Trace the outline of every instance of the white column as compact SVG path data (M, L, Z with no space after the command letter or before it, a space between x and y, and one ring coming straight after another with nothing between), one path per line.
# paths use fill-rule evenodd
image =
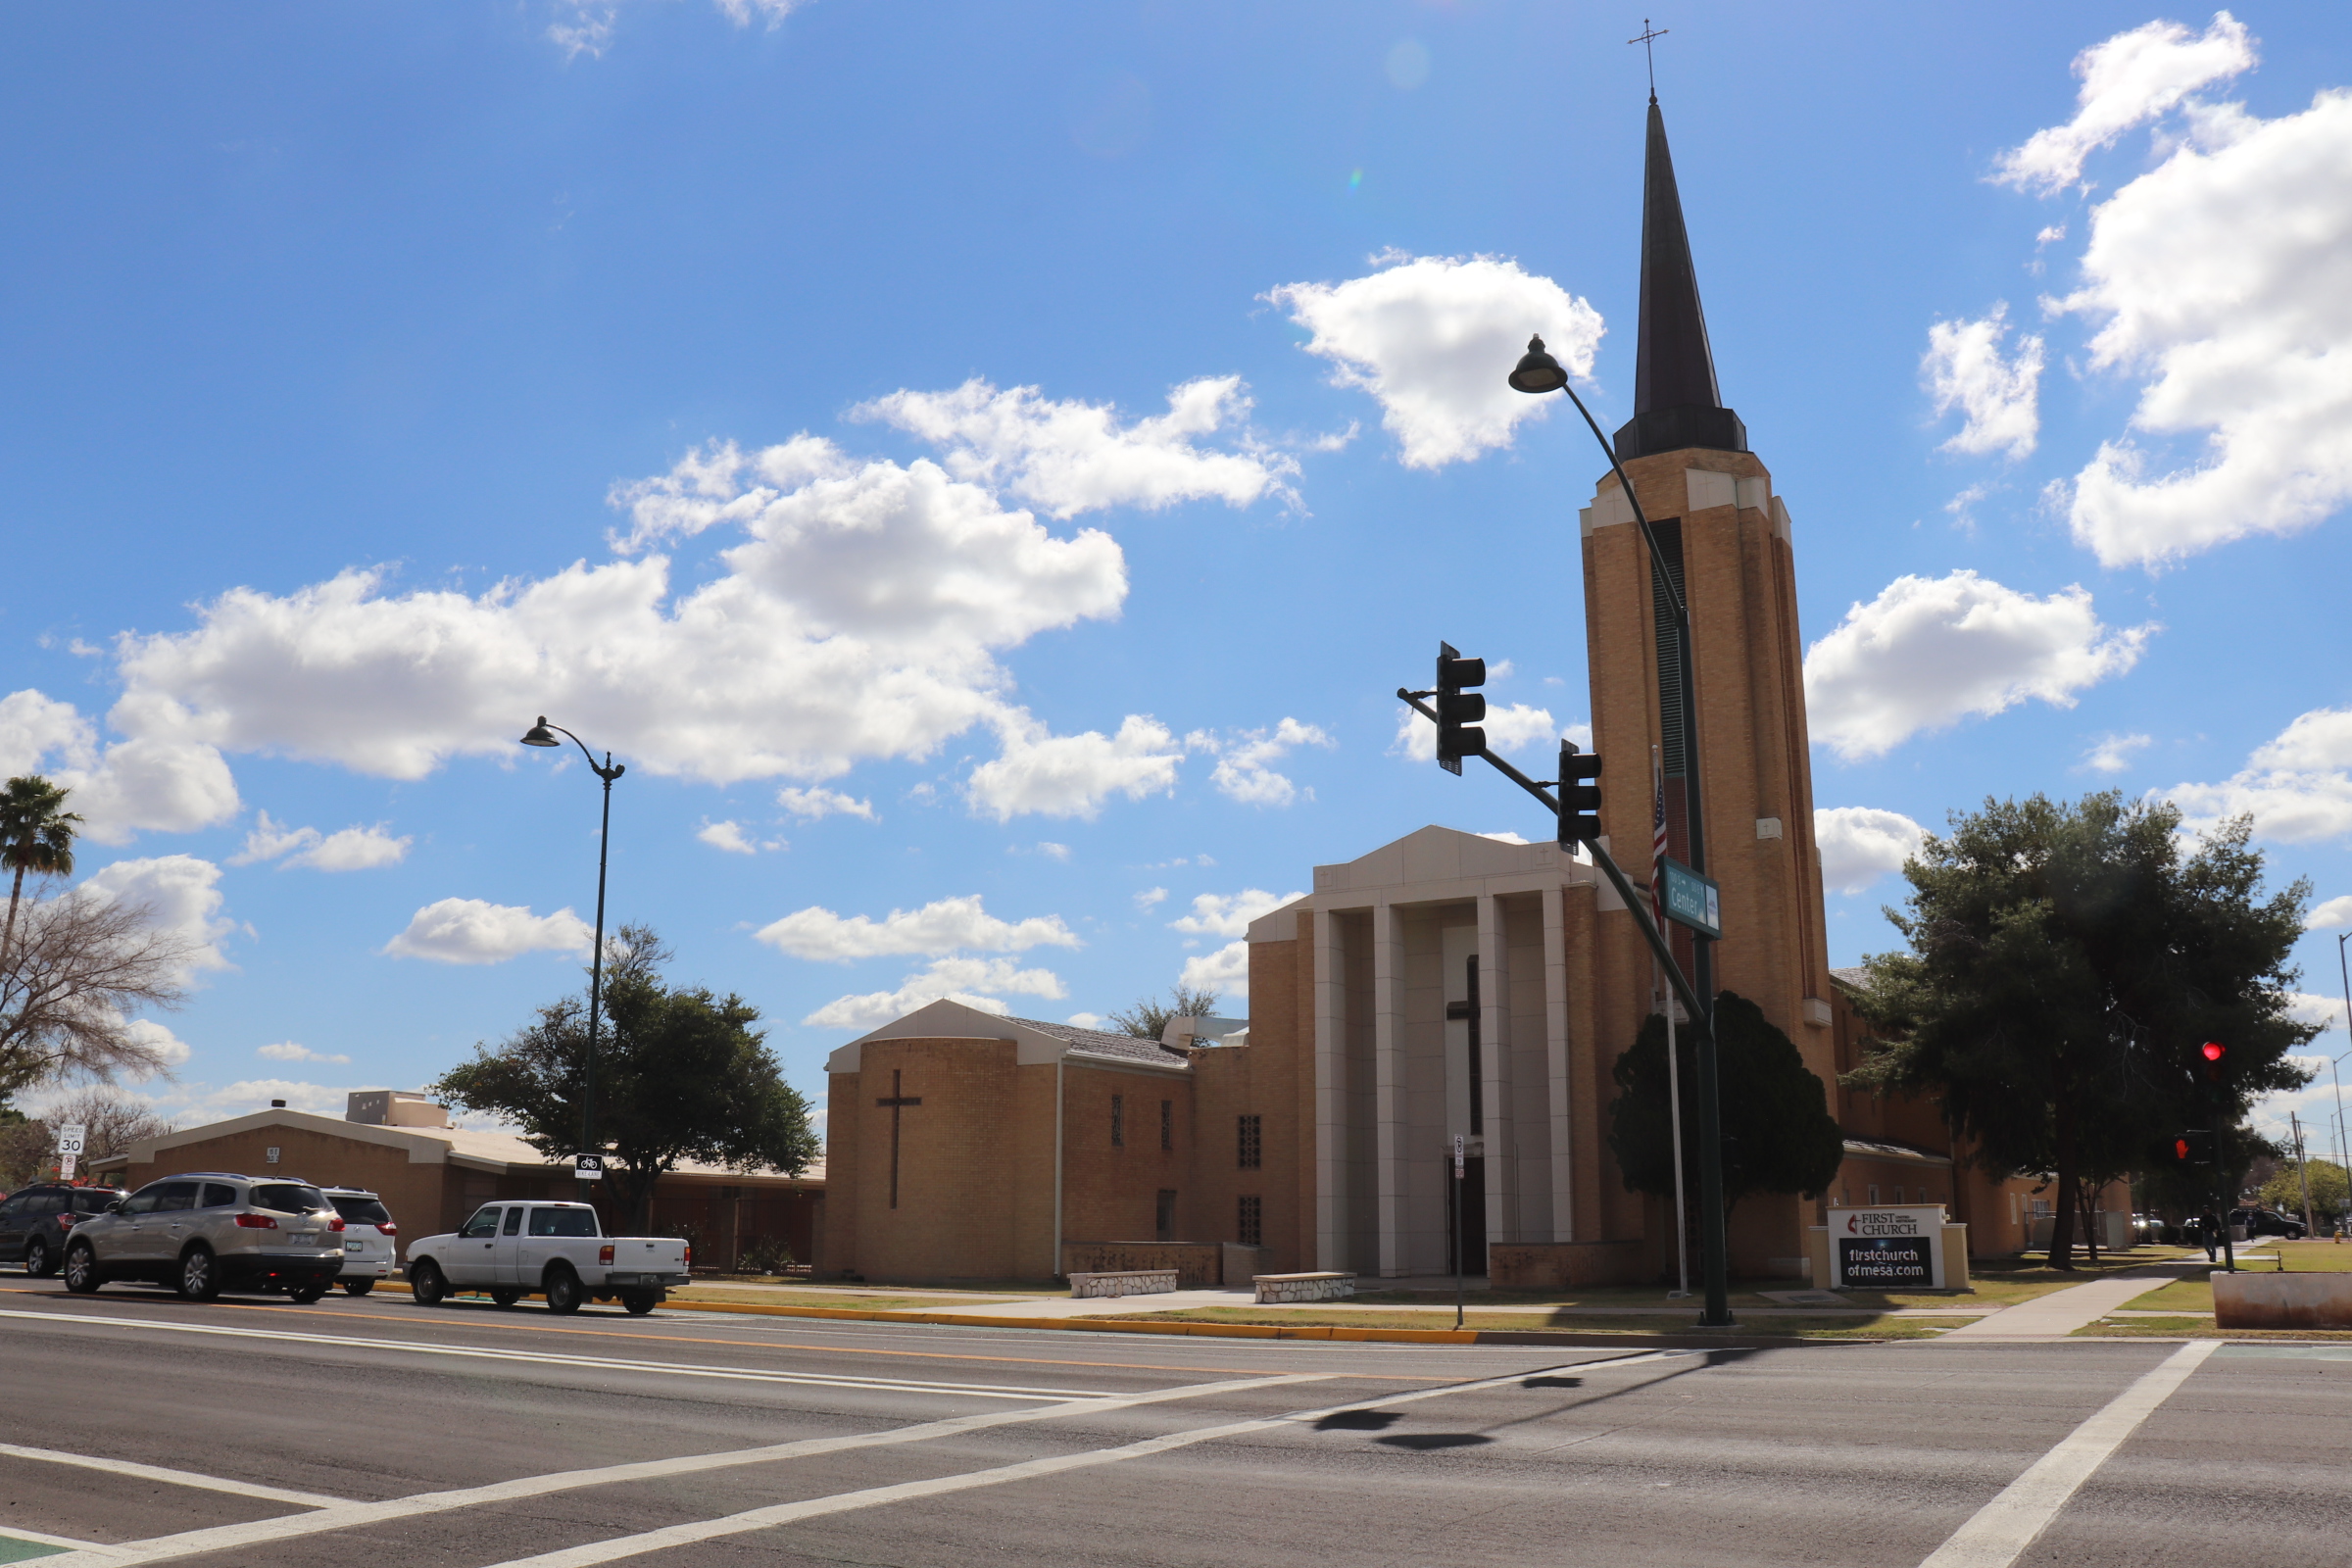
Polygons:
M1406 1137L1402 1039L1402 959L1399 916L1394 905L1382 901L1373 909L1374 1017L1375 1026L1378 1266L1382 1276L1393 1277L1403 1273L1401 1245L1404 1220L1404 1145Z
M1556 884L1543 890L1544 958L1547 1074L1550 1125L1551 1238L1556 1242L1574 1241L1573 1182L1571 1160L1571 1121L1567 965L1564 935L1564 889Z
M1348 1159L1347 1084L1345 1066L1345 951L1340 920L1334 910L1317 908L1313 914L1316 1189L1314 1196L1315 1267L1329 1272L1347 1269Z
M1515 1101L1509 1085L1508 990L1507 953L1498 899L1483 893L1476 900L1481 1008L1480 1028L1487 1173L1487 1233L1490 1244L1522 1241L1516 1130L1512 1120Z

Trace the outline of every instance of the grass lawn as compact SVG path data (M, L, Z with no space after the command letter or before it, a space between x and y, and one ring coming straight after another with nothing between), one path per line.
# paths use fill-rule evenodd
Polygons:
M1180 1321L1397 1329L1453 1329L1453 1311L1316 1312L1310 1308L1217 1307L1117 1315L1121 1321ZM1974 1320L1826 1315L1747 1319L1740 1326L1747 1333L1822 1339L1928 1339ZM1654 1316L1544 1316L1522 1312L1502 1313L1468 1310L1463 1318L1465 1328L1504 1331L1555 1329L1581 1333L1620 1333L1649 1335L1685 1332L1692 1323ZM1692 1318L1694 1323L1698 1304L1689 1301Z

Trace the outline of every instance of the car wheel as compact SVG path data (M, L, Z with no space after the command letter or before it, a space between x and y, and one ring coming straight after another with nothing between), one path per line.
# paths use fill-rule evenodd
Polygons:
M362 1279L341 1282L341 1287L348 1296L356 1298L368 1295L371 1291L374 1281Z
M429 1306L441 1304L447 1300L449 1294L446 1278L432 1260L426 1259L413 1264L409 1272L411 1288L416 1301Z
M649 1314L656 1306L658 1298L653 1292L639 1292L621 1293L619 1299L629 1315L640 1316Z
M48 1244L44 1237L35 1236L26 1241L23 1261L26 1276L32 1278L46 1277L55 1271L55 1264L51 1257Z
M511 1308L520 1299L523 1293L519 1290L502 1287L493 1289L488 1293L494 1304L502 1308Z
M324 1281L313 1281L289 1287L287 1293L291 1302L306 1305L318 1301L326 1293L329 1284Z
M544 1294L548 1308L553 1314L567 1314L577 1312L583 1303L585 1293L576 1275L566 1268L557 1268L548 1275L544 1284Z
M209 1249L199 1246L190 1249L182 1255L177 1284L178 1294L185 1299L193 1301L208 1301L217 1298L221 1287L217 1261Z
M64 1267L65 1283L69 1291L77 1294L91 1294L97 1291L101 1282L99 1270L91 1245L86 1242L69 1246Z

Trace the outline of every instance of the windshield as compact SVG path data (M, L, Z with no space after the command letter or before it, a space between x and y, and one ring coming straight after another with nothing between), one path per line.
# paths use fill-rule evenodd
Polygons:
M347 1222L379 1225L389 1222L390 1217L384 1205L377 1199L337 1195L331 1199L332 1204Z
M553 1208L539 1207L531 1210L528 1234L534 1237L568 1238L594 1238L600 1235L595 1211L585 1208Z
M254 1206L287 1213L308 1213L329 1206L318 1187L289 1183L255 1185L251 1200Z

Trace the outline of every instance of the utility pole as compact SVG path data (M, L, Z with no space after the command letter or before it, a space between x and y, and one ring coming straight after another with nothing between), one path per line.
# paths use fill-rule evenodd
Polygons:
M2303 1213L2306 1223L2306 1239L2316 1236L2317 1229L2312 1205L2303 1135L2295 1112L2290 1109L2290 1125L2295 1143L2298 1178L2301 1194Z

